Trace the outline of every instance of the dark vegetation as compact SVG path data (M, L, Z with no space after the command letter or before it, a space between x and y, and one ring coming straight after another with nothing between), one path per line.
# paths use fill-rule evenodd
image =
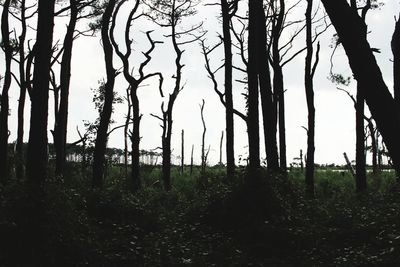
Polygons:
M400 227L399 222L400 190L391 172L383 172L378 176L368 175L370 189L362 195L356 193L354 180L348 171L316 170L315 199L304 199L303 173L298 169L292 169L287 176L269 176L264 172L257 174L265 178L256 190L243 185L243 178L246 174L243 168L232 184L223 183L224 169L217 166L207 168L208 188L199 187L201 167L196 165L193 175L189 175L188 167L182 175L177 167L172 167L172 188L168 193L157 183L162 169L152 166L141 166L143 188L133 195L123 178L124 167L116 165L110 169L102 191L90 187L90 174L81 172L78 163L66 163L66 179L51 178L46 183L41 216L42 225L32 230L31 218L39 215L33 212L26 185L14 181L0 188L0 266L229 266L396 266L400 259ZM42 239L37 243L36 236Z

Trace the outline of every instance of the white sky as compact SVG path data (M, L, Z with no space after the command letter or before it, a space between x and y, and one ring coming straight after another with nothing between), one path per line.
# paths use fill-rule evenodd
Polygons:
M225 128L225 112L206 74L203 57L197 44L186 46L182 61L185 65L183 72L183 79L186 83L185 89L180 93L175 104L173 118L174 119L172 140L174 156L180 155L180 130L185 129L185 161L189 164L191 145L195 144L195 162L199 163L202 128L199 105L204 97L206 101L205 116L207 127L206 143L212 146L209 156L210 165L219 161L219 142L221 133ZM343 152L347 153L350 159L355 158L355 114L353 104L346 94L335 89L335 85L326 78L329 72L329 60L332 50L329 46L333 32L333 28L321 38L321 48L320 61L314 82L316 113L316 149L315 154L317 163L329 163L344 164ZM106 77L102 50L99 37L84 37L77 40L74 45L70 97L70 104L68 128L68 143L78 139L76 126L84 133L83 120L94 121L97 115L92 102L93 92L89 89L97 87L99 80ZM302 126L307 126L307 110L304 89L304 53L284 68L286 109L287 161L292 162L294 157L298 157L300 149L306 150L306 133ZM369 35L371 46L381 49L381 53L376 55L388 87L392 88L392 79L390 42L395 22L394 17L399 15L400 7L399 1L387 0L381 10L370 11L367 17L370 31ZM154 28L153 39L162 40L165 44L158 45L153 54L153 59L148 68L149 72L161 71L165 77L164 92L165 96L172 89L174 68L174 54L171 49L170 40L163 37L163 30L148 22L138 22L133 25L134 51L131 63L137 67L141 60L140 53L148 48L148 43L143 32ZM148 82L148 86L139 89L139 97L143 116L141 124L141 149L153 149L161 146L161 130L158 120L148 115L152 113L160 115L161 98L158 91L157 78ZM220 13L217 6L200 7L198 15L190 21L204 21L204 29L208 31L207 42L211 45L216 41L216 32L221 32L219 23L215 17ZM247 155L247 143L246 126L240 118L235 117L235 152L237 161L240 155ZM15 141L17 125L16 121L18 89L14 81L10 94L11 115L9 125L11 133L9 142ZM334 72L341 72L348 76L351 75L344 52L341 48L336 51ZM243 85L234 82L235 107L244 112ZM109 146L123 148L123 129L111 133ZM127 106L123 104L116 106L113 118L116 122L115 126L123 124ZM124 96L127 85L121 73L117 79L115 90ZM65 20L56 19L56 36L61 39L65 30ZM53 126L52 94L50 91L49 116L49 142L53 142L50 130ZM213 66L218 67L224 54L221 49L215 52L212 62ZM25 139L28 139L30 106L28 99L26 109ZM303 5L292 16L302 16L305 10ZM4 54L1 53L0 73L4 73ZM115 68L119 68L121 64L115 55ZM355 84L353 81L348 89L354 93ZM222 70L219 77L220 86L223 86ZM304 33L298 41L301 46L304 42ZM265 156L262 138L261 140L261 153ZM130 9L124 8L121 13L127 14ZM222 158L225 163L225 150ZM123 25L117 26L123 31Z

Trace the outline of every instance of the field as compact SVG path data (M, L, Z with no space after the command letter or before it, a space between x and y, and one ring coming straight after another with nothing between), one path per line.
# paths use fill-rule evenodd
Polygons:
M400 266L400 188L391 172L383 172L378 176L368 175L368 191L362 194L355 194L354 180L348 172L326 169L316 171L316 199L304 198L303 173L298 169L292 169L287 176L261 173L262 184L255 188L246 186L244 182L245 170L239 168L235 183L229 184L223 182L224 168L220 166L206 168L208 184L199 186L199 167L195 167L191 176L187 167L182 175L177 168L173 169L173 190L166 193L157 181L160 175L160 167L146 166L142 167L143 189L133 196L128 190L123 168L116 166L109 170L105 190L99 191L91 190L89 173L82 172L78 165L70 164L65 179L54 179L47 181L40 227L34 228L31 222L39 215L32 211L24 183L14 182L0 188L0 266L94 266L98 267L149 266Z

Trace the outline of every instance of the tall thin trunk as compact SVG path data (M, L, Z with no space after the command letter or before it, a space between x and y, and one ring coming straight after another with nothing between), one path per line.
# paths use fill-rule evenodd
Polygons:
M57 115L55 119L56 121L54 132L55 140L54 144L56 153L56 169L55 171L56 175L63 175L64 171L66 152L68 113L70 83L71 71L71 63L73 46L75 29L78 15L78 9L76 0L70 0L70 18L65 37L63 47L64 50L61 63L60 78L60 103Z
M287 167L286 154L286 144L285 111L284 88L283 73L281 63L281 59L279 47L279 42L283 26L285 11L285 4L284 0L280 0L279 12L276 21L273 25L272 30L272 66L274 71L273 82L273 90L276 97L276 101L278 105L278 111L277 109L278 116L279 138L279 162L281 170L286 171Z
M258 93L259 89L259 70L260 44L263 40L258 35L257 29L263 24L262 13L262 0L249 0L249 18L248 49L248 70L247 68L248 82L247 117L247 125L249 149L249 169L250 179L255 179L252 177L260 166L259 133L259 111L258 107L259 103Z
M257 46L259 51L256 56L260 62L258 63L258 67L260 86L261 107L263 116L264 138L268 170L275 172L279 170L279 161L277 143L276 134L277 136L277 110L271 84L270 71L268 60L268 55L266 47L267 41L265 26L266 22L264 12L259 3L259 11L258 26L256 26L257 33L256 34L259 43Z
M357 88L356 111L356 188L358 192L362 192L367 188L366 173L365 145L364 120L364 99L360 88Z
M227 0L221 0L222 18L223 34L224 52L225 60L224 58L225 66L224 64L225 78L225 90L226 112L226 146L227 168L227 177L229 181L233 181L235 170L234 143L234 128L233 107L232 84L232 42L230 29L231 15L229 11L229 6Z
M1 95L0 102L0 182L6 182L8 175L8 142L9 132L8 127L9 105L9 97L8 93L11 85L11 71L12 49L9 36L10 32L9 25L9 12L10 4L11 0L6 0L3 5L3 9L1 19L1 26L2 42L4 47L5 57L5 69L4 82Z
M24 177L24 152L23 148L24 126L24 115L26 95L27 86L26 88L25 69L25 44L27 27L26 22L25 4L25 0L21 0L20 13L21 11L21 34L19 37L19 62L20 90L20 94L18 102L18 118L16 150L16 176L19 181Z
M116 0L110 0L102 17L101 35L105 60L107 80L105 87L105 92L103 109L100 115L100 122L97 133L95 144L93 166L92 186L96 188L102 188L104 183L105 157L108 136L107 133L112 111L112 107L114 94L113 92L115 80L115 70L113 66L113 48L110 41L109 32L109 25L116 2Z
M313 67L312 62L313 54L312 31L312 8L313 0L307 0L306 19L306 40L307 52L305 62L305 88L307 104L308 114L307 144L307 149L306 172L305 178L306 188L306 193L308 197L313 198L314 196L314 162L315 140L315 112L314 99L313 82L313 78L315 71L316 64L318 63L318 58L319 44L318 42L317 58Z
M31 96L31 112L29 138L27 157L27 174L28 182L32 190L40 192L47 177L47 169L48 153L47 149L48 139L47 135L48 119L48 108L49 86L52 50L52 46L54 22L54 12L55 0L39 0L37 33L35 55L35 62L33 78L33 90Z

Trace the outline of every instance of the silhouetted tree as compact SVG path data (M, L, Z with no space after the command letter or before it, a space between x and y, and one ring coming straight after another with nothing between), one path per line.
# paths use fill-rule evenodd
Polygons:
M36 3L27 7L25 0L16 1L14 8L16 11L14 17L18 19L20 23L21 31L18 40L18 59L16 59L18 66L19 76L14 76L14 77L18 84L20 89L20 93L18 102L17 121L17 130L16 153L15 161L16 175L17 179L20 180L24 177L24 164L25 160L23 147L24 129L24 114L27 88L30 88L30 71L28 72L30 63L26 64L28 62L32 62L27 59L33 59L33 51L26 52L26 40L28 19L32 18L36 13ZM29 13L33 8L35 10Z
M319 53L320 47L319 42L317 46L316 57L314 63L312 63L313 57L312 29L312 12L313 0L307 0L306 19L306 40L307 52L305 62L305 88L307 104L308 114L307 141L307 148L306 171L305 179L306 187L306 193L308 197L314 197L314 163L315 141L315 113L314 98L313 79L319 59Z
M29 138L27 156L27 176L29 184L34 191L41 190L47 175L47 169L48 153L47 148L48 140L47 136L48 120L48 102L49 90L50 70L52 51L52 46L54 22L54 12L55 0L39 0L38 5L38 15L37 34L35 48L35 62L33 78L33 89L31 95L31 112Z
M396 107L395 102L388 89L383 79L382 74L373 55L373 50L370 46L366 38L366 32L367 28L364 21L354 9L344 0L331 1L327 0L322 0L326 10L335 28L348 57L350 66L362 92L373 117L375 120L391 156L397 175L400 173L400 141L398 137L400 133L400 115L396 113Z
M162 144L163 156L162 173L165 190L169 191L171 188L171 147L172 125L173 121L172 117L174 104L179 93L183 88L182 83L182 70L184 66L181 61L183 52L184 52L181 48L182 45L191 43L196 41L201 37L193 36L193 33L200 28L202 24L194 26L187 30L179 31L177 27L185 17L191 16L196 13L195 8L197 1L181 0L169 0L165 1L149 0L147 4L151 11L148 15L152 20L154 22L160 26L170 28L170 34L166 36L171 39L172 45L176 56L175 59L175 73L173 76L175 83L172 93L170 93L166 107L164 101L161 106L162 117L152 114L152 116L158 118L162 123ZM183 36L191 36L191 39L182 41Z
M71 64L74 40L80 35L86 33L80 31L76 35L76 28L77 24L81 19L94 17L97 11L97 10L89 12L84 12L85 9L88 10L94 2L93 0L69 0L69 6L66 7L56 12L56 15L61 14L67 10L69 10L69 21L62 48L62 56L60 66L60 83L58 92L59 94L59 100L56 107L54 133L53 131L54 139L54 143L56 155L56 162L55 175L63 175L66 155L67 132L68 120L69 98L71 71Z
M4 82L2 90L0 97L0 182L5 182L8 176L8 143L9 131L8 127L9 105L9 94L8 94L11 84L11 64L13 53L13 49L10 40L10 33L9 20L10 6L11 0L5 0L3 4L3 8L2 12L1 21L2 47L4 51L5 55L5 67Z
M224 96L226 112L226 117L225 115L226 123L226 146L227 168L227 179L232 182L235 170L234 143L234 128L233 107L232 84L232 48L231 27L230 27L232 18L235 14L237 10L238 6L238 0L221 0L222 33L223 32L222 40L224 47L224 68L225 84L224 82L225 89Z
M138 70L139 74L138 78L135 78L132 73L131 66L129 60L132 51L131 28L133 21L139 17L134 17L138 10L140 1L136 1L134 6L130 12L125 25L124 44L126 48L126 52L122 53L114 37L114 32L117 16L121 8L126 1L124 0L119 2L113 15L113 21L110 34L111 40L116 52L116 53L123 63L123 73L126 80L130 84L129 93L130 101L132 106L133 116L132 123L133 121L133 126L131 138L132 146L132 172L131 177L132 191L136 191L141 186L140 175L140 166L139 162L140 156L140 123L142 115L140 113L139 99L137 95L137 91L140 85L146 80L157 75L160 79L160 92L162 93L161 89L163 78L161 73L144 74L144 69L151 59L151 54L155 47L155 45L160 41L153 41L150 30L146 34L151 46L147 52L143 53L146 59L140 65Z
M107 80L104 86L104 104L100 116L100 121L97 132L94 150L92 185L97 188L102 188L104 181L105 157L108 135L107 131L108 129L112 112L112 106L114 98L114 87L116 72L113 66L113 49L109 35L110 24L115 5L117 1L115 0L109 0L102 15L101 26L101 36L105 60Z
M400 114L400 21L398 17L397 20L395 24L395 29L393 35L392 34L391 47L393 55L393 72L394 94L394 98L396 105L397 114Z

